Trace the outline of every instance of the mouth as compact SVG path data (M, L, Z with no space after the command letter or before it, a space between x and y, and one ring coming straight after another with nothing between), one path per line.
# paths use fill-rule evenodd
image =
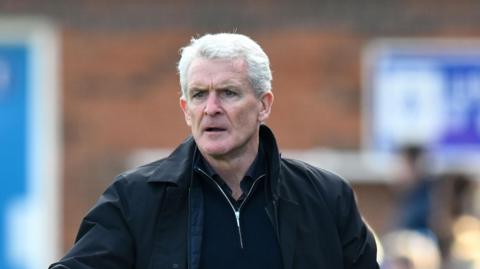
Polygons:
M221 132L226 131L226 128L216 127L207 127L206 129L205 127L205 132L212 133Z

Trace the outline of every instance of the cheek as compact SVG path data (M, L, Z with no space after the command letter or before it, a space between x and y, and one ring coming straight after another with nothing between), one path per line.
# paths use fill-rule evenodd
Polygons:
M195 126L198 121L199 116L200 117L198 113L198 110L194 108L192 108L188 111L187 115L187 119L189 120L191 126Z
M253 105L250 105L238 111L236 119L237 119L238 125L239 128L246 127L254 126L257 124L258 120L258 116L257 107ZM247 129L244 130L247 131Z

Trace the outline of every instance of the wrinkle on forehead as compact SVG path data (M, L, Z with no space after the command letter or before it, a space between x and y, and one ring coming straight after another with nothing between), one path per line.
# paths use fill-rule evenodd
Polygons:
M188 83L188 89L197 88L205 89L208 88L214 89L229 86L242 86L247 80L247 65L245 60L240 58L236 59L215 59L197 58L191 64L187 73Z

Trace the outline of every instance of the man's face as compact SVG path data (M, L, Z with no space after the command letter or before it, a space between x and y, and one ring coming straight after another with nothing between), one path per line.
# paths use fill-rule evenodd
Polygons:
M256 153L258 146L258 130L260 123L268 118L273 100L272 92L265 93L257 98L251 86L247 76L247 65L243 59L226 60L222 59L211 60L202 58L196 58L192 62L187 72L187 96L181 98L180 103L181 107L184 112L187 125L191 127L192 134L203 156L218 159L239 157L246 153Z

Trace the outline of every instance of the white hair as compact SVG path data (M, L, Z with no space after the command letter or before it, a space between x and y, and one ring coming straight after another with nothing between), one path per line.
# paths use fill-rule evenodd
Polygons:
M218 33L216 34L207 34L197 39L192 38L190 44L180 50L181 57L177 67L179 74L182 97L187 98L187 86L188 82L187 73L190 65L194 59L201 57L207 59L244 59L247 65L247 71L249 80L258 98L263 93L271 91L271 84L272 76L270 68L269 58L258 44L250 38L242 34L230 33Z

